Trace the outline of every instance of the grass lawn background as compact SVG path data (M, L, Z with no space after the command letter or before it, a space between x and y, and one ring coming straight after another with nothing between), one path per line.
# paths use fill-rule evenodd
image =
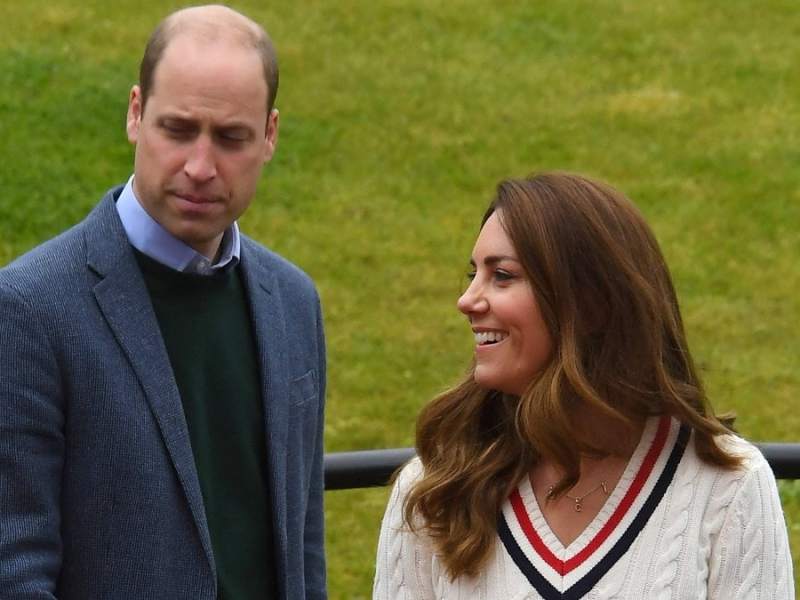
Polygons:
M797 71L800 28L795 1L663 2L555 0L545 3L410 0L377 2L239 2L233 5L266 24L277 46L281 65L281 130L277 153L242 224L247 233L296 262L314 277L322 294L329 348L328 451L413 445L414 416L425 401L459 377L469 360L471 335L454 307L480 217L499 179L543 169L570 169L605 179L634 198L654 228L672 269L693 350L717 410L736 410L741 433L754 440L800 441L800 368L800 87ZM110 186L129 177L133 154L125 139L124 118L129 88L135 82L141 50L156 21L180 4L168 2L29 0L4 6L0 34L0 265L81 219ZM376 540L388 489L327 493L329 579L332 598L369 598ZM781 484L797 572L800 552L800 483Z

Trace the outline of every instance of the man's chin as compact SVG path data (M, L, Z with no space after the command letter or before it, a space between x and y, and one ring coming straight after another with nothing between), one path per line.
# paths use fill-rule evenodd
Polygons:
M209 251L213 257L223 236L223 232L211 231L194 227L183 226L179 227L165 228L172 236L201 254L208 255Z

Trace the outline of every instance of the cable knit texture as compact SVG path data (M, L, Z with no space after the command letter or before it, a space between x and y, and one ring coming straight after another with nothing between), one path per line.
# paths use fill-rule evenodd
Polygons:
M529 600L559 598L635 599L794 600L792 566L786 528L775 480L767 462L754 446L733 435L724 440L731 450L745 457L742 468L730 472L703 463L697 456L690 439L662 497L655 482L661 473L668 470L666 456L676 443L678 425L674 420L663 452L640 494L609 536L599 541L592 558L563 576L552 570L512 520L513 513L507 505L503 509L510 531L530 565L548 581L537 589L525 575L498 536L484 572L477 578L462 577L451 581L424 532L412 533L402 524L403 501L412 483L421 473L421 463L415 458L402 471L394 487L381 527L373 594L374 600L455 600L480 599ZM568 561L591 541L622 501L645 460L645 453L656 436L653 427L648 428L622 479L586 533L567 548L552 546L552 534L543 520L529 483L523 482L518 491L533 526L554 556ZM606 559L627 529L634 527L635 517L651 496L657 496L658 505L625 552L615 562ZM590 589L576 594L582 578L597 570L604 574Z

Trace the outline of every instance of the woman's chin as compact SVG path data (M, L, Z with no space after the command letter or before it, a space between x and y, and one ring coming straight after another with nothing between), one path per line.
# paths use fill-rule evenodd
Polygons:
M495 391L511 395L519 395L515 386L509 385L509 382L497 377L494 377L483 374L476 370L474 377L474 381L479 387L488 391Z

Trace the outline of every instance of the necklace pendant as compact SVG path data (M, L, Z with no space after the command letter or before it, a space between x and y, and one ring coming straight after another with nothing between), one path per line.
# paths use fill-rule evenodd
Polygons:
M583 510L581 502L582 498L576 498L575 501L574 510L579 513Z

